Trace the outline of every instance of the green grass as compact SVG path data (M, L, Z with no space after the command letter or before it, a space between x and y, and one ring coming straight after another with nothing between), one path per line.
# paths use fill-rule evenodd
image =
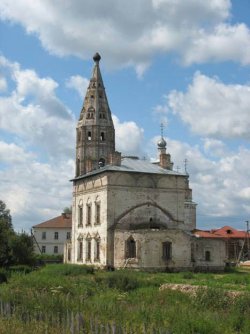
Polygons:
M0 285L0 299L14 302L17 316L12 322L20 323L18 317L24 310L34 315L34 319L39 312L49 317L56 314L66 315L66 312L83 312L85 319L93 319L103 324L115 323L129 329L132 333L143 333L146 329L148 334L156 329L176 334L191 333L249 333L250 323L250 273L236 270L232 272L219 274L207 273L150 273L120 270L114 272L94 271L92 267L57 264L47 266L27 274L12 272L8 282ZM174 283L196 285L200 286L196 295L190 295L168 289L159 291L159 286L168 283ZM34 320L32 324L34 330L38 326L36 332L39 333L39 326L46 326L46 322L39 322ZM230 291L241 291L241 295L233 298L225 292ZM0 324L0 332L4 333L1 329L5 320L1 319ZM54 334L61 330L55 327ZM24 329L21 333L27 333ZM21 329L25 324L19 326Z

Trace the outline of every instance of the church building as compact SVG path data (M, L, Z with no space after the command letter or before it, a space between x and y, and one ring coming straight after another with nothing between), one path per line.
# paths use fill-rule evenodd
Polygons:
M152 163L134 156L124 156L115 149L115 131L111 113L99 65L101 58L97 52L93 57L94 63L93 73L90 80L76 129L76 173L73 182L72 227L72 240L66 244L64 258L65 262L80 264L89 264L103 268L129 268L149 270L191 270L195 269L208 270L220 269L224 268L225 252L224 240L217 238L203 238L192 232L196 229L196 204L192 199L192 191L189 186L189 174L174 171L170 155L167 151L167 144L162 135L157 144L159 159L158 163Z

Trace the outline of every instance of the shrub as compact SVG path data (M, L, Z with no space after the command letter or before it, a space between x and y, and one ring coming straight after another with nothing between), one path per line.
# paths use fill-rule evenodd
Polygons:
M7 281L7 275L8 277L6 270L2 269L0 269L0 284L3 283L7 283L8 279Z
M9 267L10 272L17 272L27 274L31 272L32 270L32 268L30 266L26 265L17 265Z
M191 272L184 272L182 276L183 276L184 279L193 279L194 278L194 274Z
M132 273L124 271L119 271L111 274L111 273L106 277L105 278L105 282L108 288L114 288L123 291L128 291L136 289L139 285L138 279L133 275L132 274Z

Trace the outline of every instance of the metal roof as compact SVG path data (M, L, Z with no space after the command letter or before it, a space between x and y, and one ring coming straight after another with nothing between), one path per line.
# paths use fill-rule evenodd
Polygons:
M107 171L129 172L140 173L158 174L165 175L171 175L186 176L188 175L184 173L180 173L176 171L165 169L161 167L157 164L146 160L141 160L137 158L133 157L131 158L127 157L123 157L121 161L121 166L107 165L105 165L105 166L80 176L71 180L72 181L80 179L97 174Z

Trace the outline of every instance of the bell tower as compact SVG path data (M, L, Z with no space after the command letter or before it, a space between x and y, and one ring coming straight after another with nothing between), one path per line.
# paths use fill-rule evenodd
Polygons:
M112 159L115 155L115 131L111 114L100 70L99 64L101 57L97 52L93 58L95 64L94 65L93 71L86 94L76 130L76 177L82 175L109 164Z

